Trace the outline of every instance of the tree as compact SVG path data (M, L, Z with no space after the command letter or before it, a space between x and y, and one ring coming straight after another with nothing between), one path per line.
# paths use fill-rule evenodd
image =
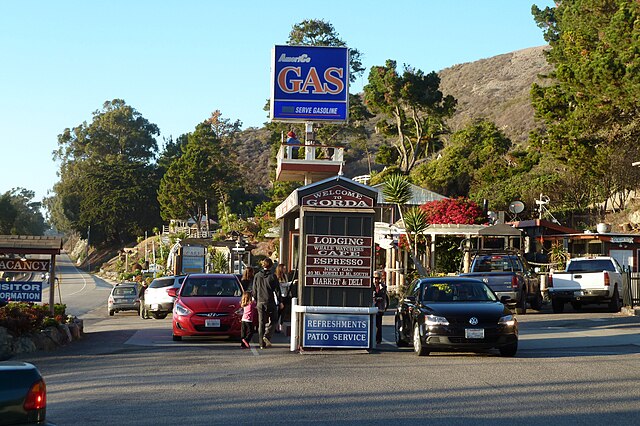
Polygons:
M199 228L206 211L210 209L211 214L215 214L217 207L216 200L220 201L220 194L227 194L232 190L242 185L242 180L234 163L234 158L230 156L215 131L207 121L197 125L195 131L187 135L188 142L184 148L184 153L175 161L171 165L161 180L158 195L162 217L166 220L192 218Z
M97 245L114 242L122 243L131 239L143 230L159 224L159 209L155 196L159 180L153 160L157 151L155 136L159 134L158 127L147 120L133 108L119 98L104 103L102 110L94 111L92 123L85 122L72 129L67 128L58 137L58 148L54 153L54 159L62 161L59 172L60 180L54 186L54 195L46 200L52 222L59 230L74 231L84 235L90 225L92 229L92 242Z
M334 47L346 47L347 45L339 36L332 24L324 20L312 19L308 19L294 25L290 33L287 43L289 45L321 46ZM361 54L356 48L349 48L350 58L350 81L355 82L357 78L365 71L361 61Z
M158 127L147 120L133 108L120 99L105 102L102 111L98 110L93 113L94 118L91 124L84 123L72 129L67 128L58 138L59 149L54 153L54 158L62 160L64 166L67 162L80 161L88 159L107 160L119 159L129 162L146 162L154 158L157 148L157 143L154 137L160 134Z
M505 156L512 145L511 141L498 129L494 123L484 120L477 120L451 136L449 144L442 151L440 157L420 166L412 175L416 182L424 185L434 191L450 197L467 197L473 187L506 179L510 172L509 162Z
M531 92L536 117L545 124L545 130L533 140L536 147L554 156L567 170L567 177L579 175L583 183L580 189L580 199L586 199L580 207L608 200L613 194L626 193L638 182L638 172L630 171L630 163L640 156L637 141L640 137L640 110L637 103L640 96L640 28L637 23L640 19L640 3L634 0L574 0L557 2L557 7L541 9L533 5L532 12L537 23L544 31L545 38L551 47L546 59L556 67L546 86L533 85ZM626 160L620 163L619 152L625 152Z
M414 241L411 235L412 233L422 232L426 226L425 223L421 223L419 213L412 211L409 216L410 217L409 224L405 220L405 208L407 203L411 198L411 190L410 185L406 177L400 174L395 174L387 177L384 184L383 193L386 202L396 205L402 220L405 224L406 235L409 242L409 253L420 275L425 276L429 273L419 261L414 250Z
M15 188L0 195L0 234L29 235L43 235L47 227L42 214L40 211L42 203L32 201L35 195L35 192L22 188Z
M382 133L395 139L393 145L398 150L400 170L406 174L410 172L418 160L432 153L433 147L441 136L448 132L444 120L454 113L456 102L451 95L444 96L439 89L440 79L436 72L425 74L420 70L405 66L401 76L398 72L395 60L387 60L385 66L376 66L371 68L367 84L364 88L365 103L373 113L383 113L384 119L376 125Z

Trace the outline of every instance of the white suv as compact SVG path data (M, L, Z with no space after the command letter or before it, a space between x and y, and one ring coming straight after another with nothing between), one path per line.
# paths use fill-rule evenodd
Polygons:
M181 276L169 276L157 278L153 280L145 291L143 300L141 304L140 315L143 319L149 318L149 314L156 319L163 319L172 311L174 302L174 297L169 296L167 292L170 288L174 288L179 289L185 277L184 275Z

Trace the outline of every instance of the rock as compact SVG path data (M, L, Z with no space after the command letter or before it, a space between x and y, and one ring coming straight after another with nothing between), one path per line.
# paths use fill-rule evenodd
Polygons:
M18 354L35 352L37 349L35 344L30 336L26 335L21 336L14 340L13 345L13 350L14 354Z
M638 210L634 212L629 214L628 217L629 222L636 224L640 223L640 210Z
M57 349L57 345L47 334L40 332L42 333L36 333L30 336L35 345L38 350L42 350L49 351Z
M60 332L61 332L62 338L62 344L66 344L71 342L72 340L72 336L68 326L66 324L62 324L57 327Z
M58 346L60 346L64 344L64 339L66 339L66 336L62 336L64 335L57 329L57 327L52 326L46 328L42 330L42 334L46 336L50 339Z
M0 360L5 360L10 358L13 354L13 342L14 338L9 333L7 329L3 327L0 327Z
M73 322L67 324L73 340L77 340L81 338L80 328L79 327L77 323Z

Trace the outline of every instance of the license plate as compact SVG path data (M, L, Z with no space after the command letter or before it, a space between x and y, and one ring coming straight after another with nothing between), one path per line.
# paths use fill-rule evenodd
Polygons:
M159 308L158 304L152 304L151 307L152 310L158 310Z
M206 319L205 322L205 327L215 327L219 328L220 326L220 319Z
M465 329L465 338L470 339L483 339L484 337L484 329Z

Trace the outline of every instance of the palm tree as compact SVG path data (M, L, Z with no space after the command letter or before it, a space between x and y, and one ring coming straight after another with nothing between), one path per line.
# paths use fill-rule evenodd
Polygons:
M386 202L394 204L398 207L399 212L407 233L407 238L409 242L409 254L416 267L418 273L422 276L426 276L428 273L416 256L417 247L414 247L415 243L411 236L412 233L418 234L424 231L428 225L426 221L426 217L420 209L416 208L410 209L406 213L402 210L406 207L407 202L411 199L411 190L410 185L406 177L400 174L392 174L387 177L382 191Z

